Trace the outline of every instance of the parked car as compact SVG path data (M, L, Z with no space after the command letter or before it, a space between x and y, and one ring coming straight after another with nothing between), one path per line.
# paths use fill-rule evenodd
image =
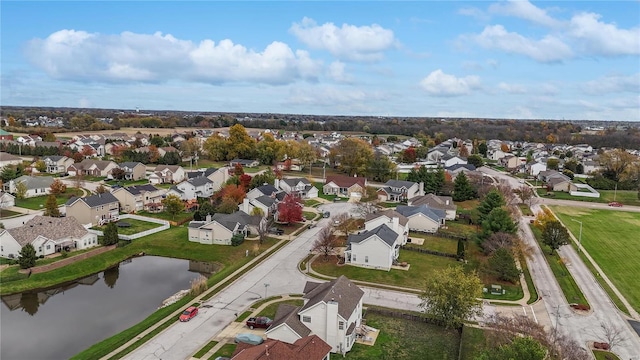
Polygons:
M188 308L180 315L179 320L179 321L184 322L190 321L190 320L198 314L198 308L193 306Z
M234 342L236 343L240 343L240 342L249 344L254 345L258 345L262 343L264 341L262 337L257 335L246 333L240 333L235 337Z
M330 212L326 211L323 213L323 218L329 218L330 216Z
M273 227L268 230L269 234L282 235L284 234L284 230L276 227Z
M267 328L272 324L273 320L268 317L251 317L253 318L249 318L246 322L246 324L250 329L259 328Z
M622 207L623 205L621 203L617 202L613 201L615 202L610 202L609 201L608 206L615 207Z

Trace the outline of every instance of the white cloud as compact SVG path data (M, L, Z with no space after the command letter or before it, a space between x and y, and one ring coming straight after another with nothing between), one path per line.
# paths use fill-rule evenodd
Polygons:
M534 23L554 28L561 26L561 22L548 15L546 10L540 9L526 0L512 0L506 2L494 3L489 6L489 12L491 13L516 17L530 21Z
M640 27L628 29L620 29L614 24L606 23L599 21L601 15L593 13L582 13L572 17L568 34L579 41L585 52L593 54L609 56L624 55L635 55L640 54Z
M396 43L393 31L382 27L376 24L368 26L356 26L343 23L342 27L338 27L332 23L326 23L320 26L312 19L305 17L301 23L295 23L288 30L302 42L313 49L326 50L336 57L344 60L361 61L371 61L380 60L383 56L383 52L393 47Z
M610 75L594 80L586 82L582 88L585 93L597 95L599 94L616 93L628 92L635 93L640 93L640 73L636 73L628 76L620 75Z
M113 35L109 35L71 30L60 30L43 39L34 39L29 42L26 49L27 58L53 78L65 80L115 82L162 82L170 80L181 80L212 83L219 83L248 81L269 84L281 84L290 83L300 79L315 80L322 69L322 63L311 58L308 52L300 50L294 52L287 44L275 41L270 44L260 53L226 39L217 43L212 40L206 39L197 44L189 40L180 40L169 34L140 34L129 32Z
M371 113L383 111L379 105L389 99L390 95L380 91L370 91L347 86L296 86L290 88L289 95L284 102L285 105L308 109L317 107L325 109L330 107L336 114L341 113Z
M470 38L482 47L489 49L498 49L510 53L525 55L539 62L558 62L572 57L573 55L571 48L558 38L551 35L548 35L539 40L535 40L527 38L515 32L509 32L501 25L492 25L484 28L483 32L477 35L472 35Z
M420 82L421 87L428 93L433 96L441 96L445 97L450 96L459 96L469 94L474 90L480 88L480 78L477 76L468 76L459 78L453 75L446 74L440 69L439 69L432 72Z
M490 19L489 15L482 10L478 8L474 7L463 7L458 10L458 14L475 18L478 20L483 21L487 21Z
M338 61L333 61L328 67L327 71L327 75L333 80L337 82L344 83L349 83L353 80L351 76L345 73L345 63Z
M503 82L502 82L497 85L499 89L511 94L522 94L526 93L526 87L522 85L516 84L510 84Z

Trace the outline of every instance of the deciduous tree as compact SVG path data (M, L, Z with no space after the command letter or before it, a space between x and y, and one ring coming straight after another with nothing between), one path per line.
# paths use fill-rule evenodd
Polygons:
M302 211L303 205L298 197L292 194L288 194L284 197L283 201L278 204L278 221L285 223L289 223L302 221Z
M517 267L512 252L508 249L503 247L496 250L488 261L488 265L491 272L500 280L508 281L515 284L518 280L520 275L520 271Z
M321 229L318 233L317 238L313 244L313 250L323 255L326 260L330 255L334 255L338 245L335 237L333 234L333 229L328 225Z
M43 160L39 160L35 162L35 168L38 172L42 173L46 172L47 167L45 162Z
M44 216L59 217L60 213L57 202L56 197L54 194L49 194L45 202L44 207Z
M26 196L28 190L26 185L25 182L26 181L20 181L15 184L15 190L16 198L19 199L24 199Z
M173 194L169 194L161 201L163 205L164 211L171 215L173 220L177 214L185 210L185 205L183 201L177 196Z
M97 194L101 194L109 192L109 191L106 187L101 184L97 188L96 186L95 193Z
M374 181L385 182L392 178L396 170L396 165L386 156L379 154L377 154L373 156L370 163L368 166L368 172L367 172L369 179Z
M111 172L112 177L116 180L122 180L124 179L126 175L126 171L120 168L113 168Z
M482 314L482 302L477 299L482 297L482 282L475 272L466 274L460 266L456 266L440 270L434 272L428 279L425 286L425 290L420 296L422 303L418 306L424 310L426 315L440 322L447 328L459 328L464 322Z
M368 143L363 140L356 138L347 138L340 141L341 142L331 150L330 159L335 163L339 163L339 169L349 175L362 175L366 174L368 165L373 157L373 151Z
M226 139L228 152L227 155L227 160L231 160L235 158L252 159L254 158L255 149L256 143L254 139L250 137L243 126L239 124L229 127L229 137Z
M467 157L467 161L468 163L473 165L477 168L478 168L484 165L484 163L481 156L474 154Z
M551 255L556 250L562 245L568 244L569 240L569 235L567 229L558 221L550 221L545 224L542 234L543 243L549 246L551 250Z
M50 193L54 195L57 195L65 193L67 189L67 187L63 182L58 179L55 179L50 186Z
M501 345L496 349L491 349L483 351L475 360L544 360L547 356L547 349L529 335L524 337L515 337L511 343Z

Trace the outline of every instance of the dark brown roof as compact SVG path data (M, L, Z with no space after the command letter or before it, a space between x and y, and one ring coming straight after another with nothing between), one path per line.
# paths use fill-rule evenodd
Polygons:
M302 337L304 337L310 334L311 330L302 323L299 318L298 312L301 308L291 305L285 304L281 304L278 308L273 322L270 327L270 329L274 329L278 326L284 324L288 326L297 334Z
M262 344L253 346L241 343L237 347L231 360L298 360L302 359L309 360L323 360L331 350L331 346L329 345L316 335L312 335L297 340L294 344L289 344L278 340L268 339Z
M329 282L320 284L314 283L305 285L305 291L304 298L308 300L300 311L303 311L321 302L327 303L333 301L338 302L338 313L343 319L348 319L359 303L364 294L364 292L343 275Z
M347 188L355 184L359 184L363 189L365 186L366 178L362 177L354 177L339 175L335 175L333 176L327 176L325 183L326 184L333 182L340 187Z

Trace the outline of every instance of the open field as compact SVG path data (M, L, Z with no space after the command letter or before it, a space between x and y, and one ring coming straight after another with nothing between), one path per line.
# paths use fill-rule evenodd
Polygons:
M44 208L44 205L47 199L48 195L40 196L21 199L16 199L15 202L16 207L20 207L29 209L34 210L40 210ZM74 188L68 187L64 194L56 195L56 201L59 206L64 204L73 196L82 196L84 191Z
M626 205L640 206L640 202L637 191L620 190L616 191L612 190L598 190L601 196L598 198L591 198L587 197L573 196L565 192L552 192L553 196L548 196L546 189L539 188L535 191L542 197L546 197L561 200L568 200L589 202L606 203L616 201Z
M343 274L350 279L381 284L413 288L417 290L422 290L425 280L430 277L433 272L450 266L462 266L455 259L409 251L400 249L399 262L406 262L411 265L409 270L402 270L392 269L389 271L377 270L347 265L339 266L336 263L337 259L334 255L325 260L321 255L312 264L312 268L316 271L322 274L337 277Z
M130 218L119 220L119 222L115 224L122 223L120 222L127 223L131 226L127 227L118 227L118 233L125 235L131 235L135 234L158 227L163 226L160 224ZM102 226L95 226L91 228L97 230L105 232L106 225Z
M640 312L640 290L636 274L640 274L640 236L640 213L589 209L558 206L551 206L552 209L574 236L579 237L580 224L571 219L581 221L583 225L582 238L581 242L584 247L629 302L636 310Z
M411 244L412 247L422 248L445 253L453 254L457 254L457 240L447 238L439 237L436 235L430 235L413 232L409 232L409 238L419 238L424 239L424 243L421 245Z
M424 359L457 360L460 341L460 336L456 330L449 330L430 324L389 317L371 313L366 313L367 325L381 330L374 346L359 344L354 344L352 350L346 354L345 359L352 360L386 359L403 360L420 360Z

